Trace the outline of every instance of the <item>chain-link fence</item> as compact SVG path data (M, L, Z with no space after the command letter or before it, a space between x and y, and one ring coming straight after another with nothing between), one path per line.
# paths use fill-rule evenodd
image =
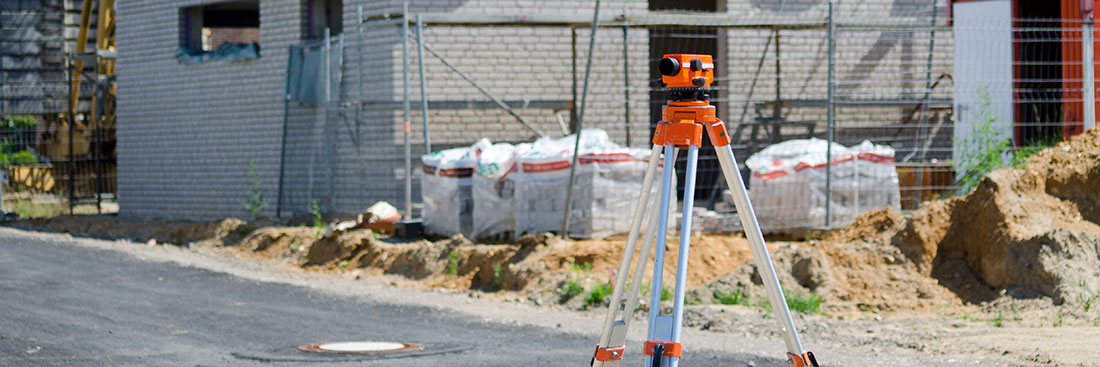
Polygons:
M482 138L509 143L529 142L540 136L560 137L572 133L583 118L584 127L604 129L612 141L623 146L647 148L666 97L656 69L663 53L700 53L716 55L716 88L710 97L733 134L735 152L762 218L774 229L842 227L867 210L888 207L906 211L918 208L922 202L959 192L960 182L975 172L964 163L976 150L1005 148L1003 163L1080 131L1082 123L1081 22L1058 19L968 18L966 8L947 19L945 5L932 2L867 10L854 5L806 7L796 16L733 18L723 14L650 11L602 17L594 41L591 71L586 74L591 15L524 16L426 13L368 18L347 39L340 103L353 118L346 141L361 146L381 131L381 159L400 162L386 188L407 194L411 203L419 202L420 154L469 145ZM718 212L731 211L712 147L705 146L700 155L696 204ZM991 138L975 142L973 134L990 121L999 129ZM753 167L749 158L759 154L781 168ZM395 63L392 73L372 73L372 64ZM361 168L363 183L370 179L371 169Z

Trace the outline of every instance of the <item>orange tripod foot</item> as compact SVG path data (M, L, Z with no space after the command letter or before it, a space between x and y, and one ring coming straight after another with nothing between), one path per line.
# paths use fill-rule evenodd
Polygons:
M800 355L796 355L791 353L787 353L787 358L790 363L791 367L819 367L819 366L812 352L806 352Z

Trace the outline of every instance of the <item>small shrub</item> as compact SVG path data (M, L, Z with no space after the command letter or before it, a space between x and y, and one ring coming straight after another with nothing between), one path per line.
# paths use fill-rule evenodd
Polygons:
M718 301L720 304L727 305L743 305L747 306L749 303L747 295L742 292L743 291L739 289L732 292L728 292L714 291L712 294Z
M247 178L248 188L245 201L242 204L243 209L249 213L254 221L258 218L260 214L268 205L264 199L262 191L262 182L256 172L255 167L254 160L250 158Z
M459 266L460 264L460 260L459 256L456 251L452 250L447 257L447 273L450 275L457 275Z
M24 129L36 127L38 124L38 120L34 117L30 115L6 115L0 123L0 127L10 129Z
M9 158L10 164L17 165L35 165L39 163L37 158L34 153L28 150L24 150L11 154Z
M612 293L613 289L612 285L607 283L601 283L587 293L584 298L584 303L586 307L594 307L600 305L604 300L608 296Z
M1007 163L1005 157L1011 145L1011 140L1003 138L1004 128L993 125L1001 118L992 111L992 102L987 89L980 85L979 90L981 122L966 121L965 125L972 127L970 139L955 142L959 149L958 160L952 163L958 175L958 187L954 194L965 195L974 189L987 174L996 169L1005 167Z
M575 280L569 279L562 284L557 290L557 292L563 302L573 298L580 294L584 292L584 288L577 282Z

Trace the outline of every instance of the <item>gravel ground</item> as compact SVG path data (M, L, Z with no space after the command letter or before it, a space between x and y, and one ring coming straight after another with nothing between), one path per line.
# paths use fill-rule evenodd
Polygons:
M1012 329L987 326L984 321L967 321L949 317L903 318L883 318L872 315L846 321L799 314L797 319L807 349L812 350L825 365L842 366L938 366L961 365L1002 366L1064 366L1085 365L1098 357L1087 344L1100 339L1097 328L1081 327ZM215 272L250 281L307 288L325 295L364 300L403 307L420 307L456 315L469 321L504 327L540 330L578 340L578 345L594 345L603 311L575 311L553 306L537 306L522 298L490 293L415 289L410 282L398 277L383 276L358 279L352 274L335 274L303 270L284 261L243 259L226 256L222 248L201 246L190 248L167 245L152 245L121 241L75 239L67 235L38 233L0 227L1 237L43 241L84 248L118 251L145 262L163 263ZM722 356L739 356L731 359L747 365L783 365L776 357L783 355L783 343L773 331L775 320L767 313L748 306L688 306L683 340L688 354L695 354L705 360L723 360ZM639 345L644 337L644 323L639 322L631 329L628 345ZM586 360L590 346L568 351ZM1068 353L1076 356L1060 358Z

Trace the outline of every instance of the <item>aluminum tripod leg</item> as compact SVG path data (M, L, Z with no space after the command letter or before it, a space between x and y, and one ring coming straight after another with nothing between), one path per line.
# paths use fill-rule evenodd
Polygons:
M667 237L670 194L673 177L672 170L675 160L675 148L671 146L665 146L664 167L666 168L662 173L662 179L660 189L661 194L657 212L658 221L656 235L656 246L654 255L651 296L647 333L647 341L657 338L671 339L671 318L666 316L659 316L661 285L663 274L663 266L665 254L665 245ZM645 365L652 366L652 358L647 355Z
M774 266L767 249L757 220L735 160L731 147L727 145L715 147L720 165L729 188L753 255L765 286L772 309L776 314L776 319L784 336L784 341L790 357L798 357L806 353L802 345L796 328L778 280Z
M652 149L642 187L632 220L630 230L617 273L613 291L596 352L591 362L592 366L618 366L619 359L623 354L627 328L632 317L645 264L652 246L653 230L656 218L655 214L646 215L652 183L658 163L661 147L655 145ZM626 302L623 301L623 289L628 278L629 267L634 257L635 248L642 223L649 217L645 240L638 257L636 270L632 278L631 287L626 296ZM603 359L611 360L596 360L601 353L607 354Z

